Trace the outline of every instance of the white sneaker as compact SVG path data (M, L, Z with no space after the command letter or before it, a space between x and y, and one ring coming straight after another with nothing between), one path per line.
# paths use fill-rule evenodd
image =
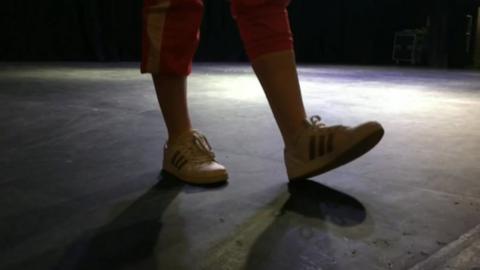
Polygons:
M366 153L370 150L380 141L384 134L384 128L377 122L367 122L355 127L348 127L339 125L327 127L321 120L320 116L312 116L309 121L305 119L305 128L299 132L293 145L285 146L284 157L288 177L291 181L303 179L315 176L331 170L350 162Z
M225 167L215 161L215 156L210 145L204 135L195 130L193 130L180 136L173 145L169 145L165 144L164 149L163 171L167 172L182 181L192 184L200 185L221 183L226 181L229 178Z

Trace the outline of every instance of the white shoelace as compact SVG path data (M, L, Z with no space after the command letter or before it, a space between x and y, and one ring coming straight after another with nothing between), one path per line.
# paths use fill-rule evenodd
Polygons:
M320 116L316 115L315 115L311 117L309 122L307 121L309 124L309 128L314 131L328 127L329 130L343 130L349 128L347 127L342 125L338 125L328 126L324 123L323 124L322 119Z
M314 129L318 129L326 127L326 124L322 122L322 118L318 115L313 115L315 116L310 117L310 128Z
M186 150L186 155L190 157L190 160L194 163L200 163L212 161L215 159L215 155L206 137L197 132L193 132L192 136L193 142Z

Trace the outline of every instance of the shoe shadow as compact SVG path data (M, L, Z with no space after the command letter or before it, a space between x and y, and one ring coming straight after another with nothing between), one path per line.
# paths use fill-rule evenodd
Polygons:
M333 234L342 237L348 237L349 231L356 232L355 225L364 224L368 228L367 212L364 206L356 199L344 193L308 179L303 179L288 184L289 197L281 207L280 213L255 239L248 253L243 269L274 269L278 270L301 269L339 269L335 257L338 247L332 246L331 239ZM326 223L332 223L341 228L337 229L326 226Z
M153 253L162 227L161 219L164 212L181 191L184 185L180 182L169 179L165 179L159 176L159 182L136 200L109 223L101 227L94 232L87 234L70 246L57 266L55 270L73 269L77 270L118 269L139 263L142 265L142 269L157 269Z
M339 226L346 227L358 225L365 221L367 214L365 207L356 199L346 194L321 184L308 179L304 179L288 183L288 188L290 195L289 199L282 208L282 212L288 211L297 213L307 217L317 218L334 224Z

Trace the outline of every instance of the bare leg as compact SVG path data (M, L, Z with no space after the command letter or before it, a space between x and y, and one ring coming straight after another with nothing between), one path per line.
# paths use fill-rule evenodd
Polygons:
M178 136L187 131L191 130L192 128L187 105L187 80L185 76L166 76L153 74L155 75L152 75L158 99L160 106L168 132L169 140L168 138L168 143L173 143Z
M276 52L261 56L252 62L252 66L264 90L275 118L280 130L285 144L292 144L295 135L302 126L302 121L306 118L306 114L302 100L299 82L296 67L295 59L293 51L288 51Z

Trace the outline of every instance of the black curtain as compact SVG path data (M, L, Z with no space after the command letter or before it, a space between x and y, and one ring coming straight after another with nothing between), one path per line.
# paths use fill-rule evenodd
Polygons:
M105 61L114 60L139 60L140 50L141 6L142 0L53 0L43 1L21 0L10 0L1 4L3 8L0 30L3 39L0 52L0 60L95 60Z
M236 24L231 15L230 8L230 1L224 0L204 0L205 7L201 30L201 38L198 50L196 56L196 61L227 61L231 62L242 61L246 61L247 59Z
M141 14L142 0L4 0L0 7L0 29L1 33L0 60L45 60L62 61L66 60L85 61L136 61L140 60L141 36ZM293 0L289 8L292 27L294 33L296 52L299 62L373 64L390 64L394 31L424 27L429 15L434 23L433 29L435 33L454 31L460 31L461 26L441 25L450 10L458 10L455 3L468 1L443 0ZM202 27L202 38L196 57L197 61L247 61L235 22L231 17L228 0L205 0L205 12ZM443 38L435 37L432 42L442 42ZM453 49L455 45L449 44L445 50ZM445 5L434 4L441 2L449 3Z

